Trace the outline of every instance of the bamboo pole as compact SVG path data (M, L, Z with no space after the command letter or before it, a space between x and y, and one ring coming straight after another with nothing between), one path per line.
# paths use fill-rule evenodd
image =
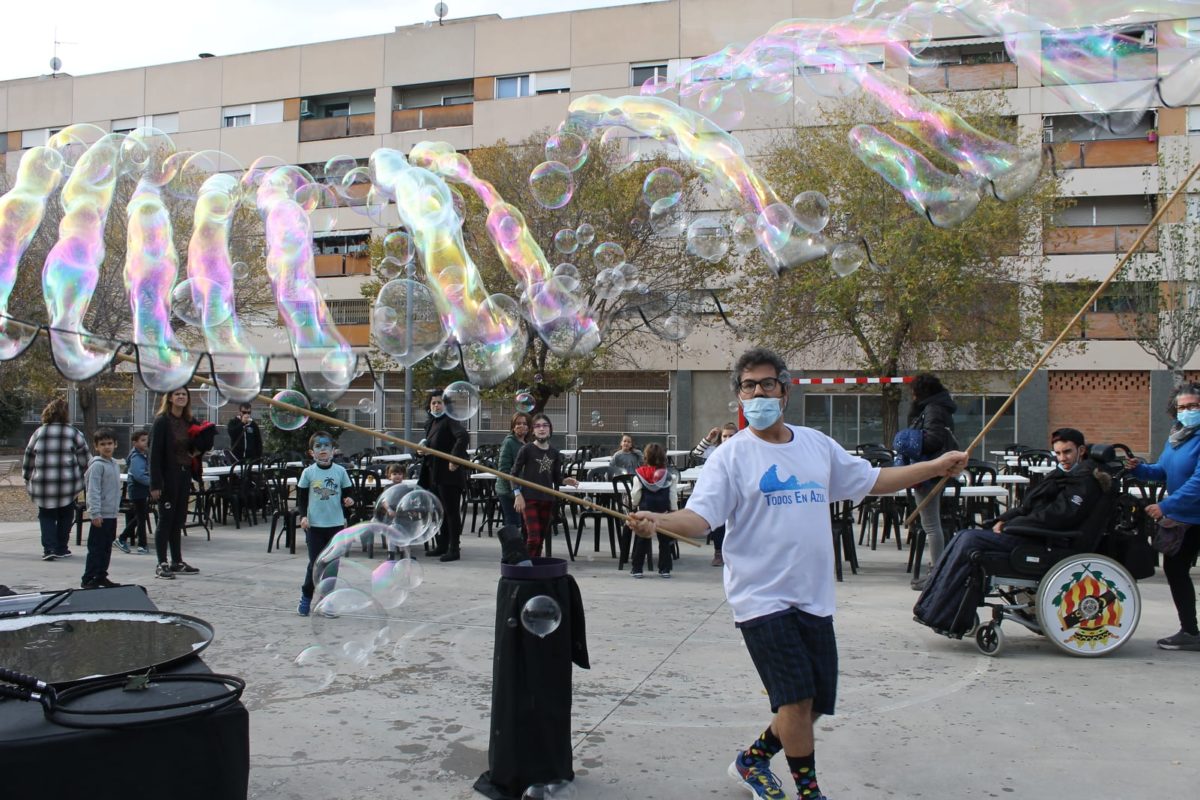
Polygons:
M1001 406L987 422L979 433L965 449L968 454L978 446L986 434L1012 405L1018 395L1023 390L1092 305L1116 278L1171 206L1183 192L1200 170L1199 160L1170 196L1160 207L1107 276L1045 350ZM905 526L911 526L931 499L939 493L948 480L944 475L905 521Z

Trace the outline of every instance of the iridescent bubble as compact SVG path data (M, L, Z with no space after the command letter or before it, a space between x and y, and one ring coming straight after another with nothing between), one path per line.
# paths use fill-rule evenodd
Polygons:
M350 350L336 349L331 351L323 356L320 365L321 374L329 383L342 384L348 383L348 378L352 379L357 368L357 356Z
M399 607L407 598L410 592L423 581L420 563L412 559L385 560L373 570L371 576L371 593L384 609L393 609Z
M631 144L637 140L631 137L631 132L621 126L612 126L605 129L600 138L602 150L605 154L605 160L614 172L619 172L629 167L637 158L636 148Z
M356 407L360 414L369 415L373 415L377 409L374 402L372 399L364 397L359 400Z
M210 390L201 393L204 402L207 407L214 410L222 407L228 403L228 399L219 392Z
M712 217L700 217L689 225L687 231L687 250L694 255L712 263L716 263L723 259L729 250L729 237L724 225L718 220Z
M692 325L690 320L685 316L675 314L671 314L662 320L660 327L660 334L662 338L671 341L681 341L687 338L691 331Z
M590 223L584 222L579 225L576 229L576 235L579 246L587 246L595 239L595 232L594 228Z
M444 389L442 397L446 415L460 422L465 421L473 417L478 413L480 406L480 395L477 387L465 381L455 381Z
M461 361L458 345L453 341L449 341L433 352L430 358L433 366L438 370L447 371L457 368Z
M320 645L337 660L353 667L364 667L374 651L380 632L387 627L387 614L383 607L367 590L354 587L337 588L325 594L312 604L310 619L314 636Z
M312 691L322 691L332 684L336 676L336 672L334 668L335 661L322 645L311 645L298 654L294 662L310 682Z
M388 234L384 239L383 244L384 256L393 259L402 266L409 264L415 256L416 250L411 236L406 231L396 231Z
M536 595L528 600L522 609L520 617L522 625L527 631L540 638L544 638L554 632L560 625L562 618L561 608L557 601L546 595Z
M569 203L574 191L573 177L570 169L565 165L556 161L548 161L540 164L533 169L529 177L529 184L534 200L543 207L551 210L561 208Z
M517 393L514 399L514 406L516 411L526 413L532 413L536 406L536 401L533 395L526 391L522 391Z
M555 267L553 274L568 291L577 291L580 285L579 273L578 269L575 265L568 263L561 263Z
M795 197L792 204L796 223L806 231L810 233L817 233L824 229L830 218L830 207L826 196L818 191L803 191Z
M722 129L728 130L740 123L745 115L745 104L741 92L734 81L711 81L700 90L698 101L698 110Z
M372 185L368 168L356 166L347 170L342 177L338 191L348 202L353 207L361 207L366 201Z
M540 373L536 373L534 376L534 381L536 384L540 384L544 382L544 376Z
M625 252L622 246L614 242L604 242L596 247L593 252L593 262L597 270L612 269L621 265L625 260Z
M851 275L866 263L867 257L866 251L860 242L843 242L834 246L830 254L830 261L832 269L838 276L845 277Z
M578 170L586 162L588 154L588 142L577 134L570 132L561 132L553 135L548 138L545 145L545 155L548 162L558 162L563 164L572 171Z
M651 171L646 177L643 183L643 197L647 205L653 206L657 201L666 199L672 202L678 202L682 196L683 179L674 169L667 167L660 167Z
M373 510L372 521L363 525L371 525L380 530L367 531L371 535L380 535L386 540L388 550L421 545L433 538L440 528L444 511L437 496L426 490L402 484L391 484L384 489L377 499Z
M741 216L735 219L731 232L732 245L734 252L740 255L745 255L753 251L757 247L758 242L755 230L755 223L752 218Z
M649 224L652 230L661 236L668 237L678 236L685 230L686 220L681 204L668 198L664 198L655 202L650 208L649 217Z
M296 390L289 389L278 392L273 398L276 402L289 404L302 410L296 411L275 406L270 406L269 417L273 426L281 430L288 431L296 430L304 426L308 420L308 416L302 412L310 409L308 398L302 393Z
M354 157L347 155L338 155L329 159L324 165L323 174L325 182L331 186L341 187L345 176L352 170L358 167L357 161Z
M738 413L740 408L740 404L736 401L730 401L727 405L729 411L734 414Z
M780 248L787 244L793 235L793 230L796 225L796 216L792 208L782 203L776 203L768 206L755 221L755 231L758 241L766 247L773 250Z
M578 248L579 244L575 229L566 228L557 232L554 238L555 249L560 253L567 255L574 253Z
M377 297L374 312L375 339L380 349L392 356L402 366L412 366L430 354L445 342L447 333L436 303L428 287L420 282L407 279L396 279L385 284ZM408 332L411 319L411 342Z
M186 279L177 284L172 292L171 307L173 315L186 325L200 326L200 312L195 303L193 297L192 282Z

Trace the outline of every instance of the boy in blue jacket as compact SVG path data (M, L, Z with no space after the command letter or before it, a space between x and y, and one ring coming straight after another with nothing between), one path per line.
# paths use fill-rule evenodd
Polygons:
M149 495L150 485L148 451L149 435L146 430L135 430L131 437L132 448L127 458L127 474L128 480L126 496L130 503L130 507L126 514L126 523L122 532L113 545L127 554L135 544L134 535L136 531L137 554L142 555L148 554L146 530L149 512Z
M112 457L116 447L116 437L114 431L108 428L100 428L93 434L93 441L96 451L90 462L85 476L86 496L86 517L92 521L87 543L87 554L81 584L84 589L107 588L119 585L109 580L107 576L113 542L116 535L116 525L120 496L120 471Z

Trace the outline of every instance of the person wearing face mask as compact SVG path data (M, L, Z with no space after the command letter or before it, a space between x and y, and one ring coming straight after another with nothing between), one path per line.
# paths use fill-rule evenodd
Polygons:
M555 490L562 484L577 485L576 479L562 477L564 460L560 451L550 443L553 432L552 423L546 414L538 414L533 417L531 426L533 439L519 450L511 474L524 480ZM540 557L544 535L551 531L555 498L543 492L518 485L513 485L514 508L522 517L525 528L527 553L532 557Z
M1165 482L1167 495L1161 502L1146 506L1145 513L1165 527L1184 527L1178 551L1172 554L1163 552L1162 564L1182 628L1177 634L1158 640L1157 644L1161 649L1200 651L1200 629L1197 625L1196 593L1190 572L1200 550L1200 436L1195 436L1200 429L1200 383L1186 383L1176 388L1168 405L1168 412L1176 421L1157 463L1147 464L1136 458L1125 462L1135 478Z
M308 556L308 561L297 611L300 616L308 616L315 587L315 579L312 573L314 563L336 534L346 526L345 509L353 506L353 498L345 493L353 484L345 468L333 461L336 444L332 435L326 431L317 431L309 437L309 453L315 461L303 470L297 482L298 507L303 513L299 523L305 534Z
M956 404L937 376L929 372L916 375L911 385L912 401L908 414L908 426L922 430L922 443L920 459L924 460L958 448L954 433L953 415L956 410ZM918 504L924 503L920 515L921 524L926 534L931 564L936 563L943 550L945 539L941 523L941 489L933 493L933 484L923 484L913 488ZM911 583L912 589L921 590L927 585L928 575ZM926 503L924 498L932 493L933 497Z
M462 524L460 504L463 491L466 485L466 471L457 464L435 456L426 455L422 462L418 482L419 486L437 495L443 506L443 518L437 544L429 554L443 562L459 561ZM428 450L437 450L466 460L469 436L463 425L446 414L441 390L430 395L428 402L429 417L426 423L424 444Z
M639 511L630 515L629 525L639 537L650 538L661 528L680 535L701 538L723 522L726 526L723 578L728 602L767 695L774 715L767 729L728 767L730 776L761 798L786 798L769 760L782 749L801 799L823 799L816 777L813 732L815 720L834 711L837 681L837 652L833 627L834 597L833 536L829 503L845 500L859 501L868 494L889 494L926 479L960 474L967 464L967 454L955 451L913 465L880 468L846 452L841 444L817 430L784 423L790 376L781 357L758 347L741 355L732 370L733 387L750 429L732 437L709 455L686 508L670 513Z

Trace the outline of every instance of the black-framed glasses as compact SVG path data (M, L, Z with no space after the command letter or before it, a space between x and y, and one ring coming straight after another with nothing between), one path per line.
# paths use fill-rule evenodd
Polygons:
M782 382L777 378L773 377L770 377L759 380L749 379L742 379L738 384L738 392L745 395L752 395L755 391L756 387L761 387L765 393L772 393L782 386Z
M1182 405L1177 405L1177 411L1191 411L1200 410L1200 403L1192 403L1188 404Z

